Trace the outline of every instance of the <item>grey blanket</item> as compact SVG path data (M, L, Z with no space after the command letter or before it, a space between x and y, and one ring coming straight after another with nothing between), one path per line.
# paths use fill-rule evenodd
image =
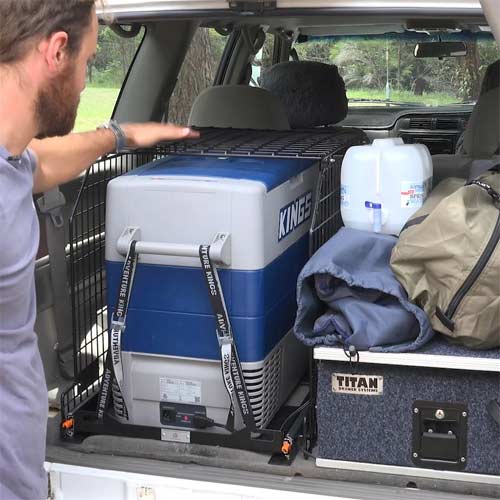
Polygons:
M395 352L416 350L430 340L434 334L425 312L409 301L406 293L393 274L389 264L391 252L397 240L392 236L343 228L315 253L299 275L297 292L298 310L294 331L298 339L308 346L331 345L355 346L359 350Z

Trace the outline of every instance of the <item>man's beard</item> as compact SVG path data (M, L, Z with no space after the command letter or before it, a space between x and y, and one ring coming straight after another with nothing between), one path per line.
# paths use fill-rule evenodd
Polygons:
M45 88L40 90L35 105L36 118L38 123L38 131L37 138L42 139L47 137L62 136L70 133L73 129L75 123L77 111L80 99L80 95L74 89L74 80L71 68L69 68L55 79L49 82Z

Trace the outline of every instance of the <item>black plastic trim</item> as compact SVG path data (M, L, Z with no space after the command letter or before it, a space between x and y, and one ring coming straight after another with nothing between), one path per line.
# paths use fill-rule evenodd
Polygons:
M241 35L241 31L239 29L235 29L229 36L224 49L214 80L213 85L215 86L222 85L224 81L227 70L231 61L238 42Z
M130 30L125 30L121 24L112 24L108 27L117 35L123 38L135 38L140 32L142 28L142 25L138 23L134 23L130 25Z
M74 426L69 433L61 428L61 437L66 440L84 437L88 435L107 435L158 440L162 440L160 427L127 424L119 422L109 415L105 414L103 419L97 419L95 409L97 394L85 403L74 416ZM281 452L281 447L284 437L283 431L272 429L258 429L258 437L245 429L237 432L218 432L198 430L190 430L190 444L199 444L215 446L220 446L272 454ZM176 426L170 426L175 430L185 430Z
M413 403L411 411L413 412L412 452L412 461L415 466L424 468L441 470L462 471L467 467L467 455L468 413L467 406L463 403L458 402L456 403L418 400ZM428 458L422 456L423 444L423 437L427 432L426 422L441 422L440 418L443 418L442 423L448 423L455 430L454 435L457 440L457 460L443 460ZM444 417L436 417L438 411L444 411Z
M230 10L235 11L239 13L245 12L246 13L262 13L266 12L270 10L276 9L276 0L228 0Z

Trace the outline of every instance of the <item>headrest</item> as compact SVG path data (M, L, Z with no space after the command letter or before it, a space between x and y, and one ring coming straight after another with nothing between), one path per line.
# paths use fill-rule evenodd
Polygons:
M230 85L228 86L218 86L210 87L201 92L193 104L188 122L189 126L265 130L289 130L290 128L285 110L279 100L270 93L262 89L245 85Z
M261 86L269 91L280 99L286 110L291 128L310 128L338 123L346 117L348 109L348 102L343 78L339 74L337 66L311 61L293 61L276 64L263 73L261 80Z
M480 96L473 110L468 123L466 131L464 132L463 149L464 153L474 158L487 158L498 153L500 148L500 86L481 95Z
M494 89L498 89L500 86L500 60L498 60L488 66L485 73L482 83L481 90L481 95L486 93Z

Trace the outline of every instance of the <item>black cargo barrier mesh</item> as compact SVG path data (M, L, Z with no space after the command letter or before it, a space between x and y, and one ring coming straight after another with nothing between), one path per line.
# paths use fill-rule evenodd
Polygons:
M109 181L140 166L169 155L199 155L294 158L310 158L319 160L321 167L310 235L310 253L314 252L335 233L341 224L340 211L340 168L342 157L349 147L368 142L362 130L335 127L309 131L259 131L216 129L201 129L199 139L161 144L157 148L104 157L90 167L85 176L70 219L70 276L74 345L74 385L62 395L61 404L63 419L73 414L99 390L107 348L108 326L106 303L106 286L104 246L105 239L106 188Z
M350 146L356 136L360 139L365 138L364 133L352 129L334 128L325 128L318 131L287 131L281 132L271 131L206 129L201 131L201 137L197 139L162 145L168 152L178 154L192 154L267 157L294 158L308 158L321 159L332 154L339 154L339 150L345 149L346 145Z

